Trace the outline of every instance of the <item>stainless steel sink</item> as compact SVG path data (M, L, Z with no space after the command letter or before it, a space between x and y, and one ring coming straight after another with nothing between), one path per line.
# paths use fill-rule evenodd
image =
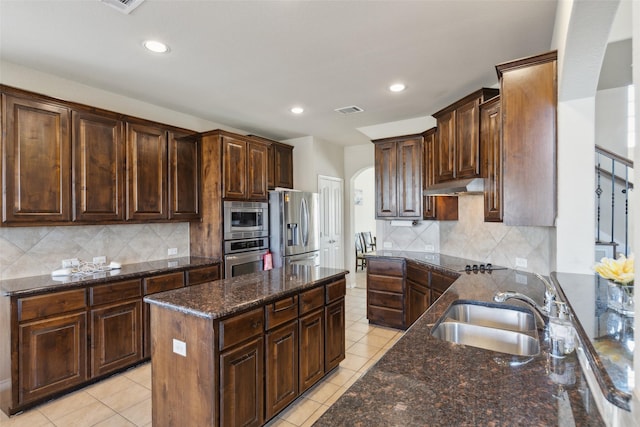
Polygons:
M453 303L448 309L443 318L465 323L494 328L505 329L515 331L536 331L536 323L535 318L532 312L519 307L507 306L497 304L480 302L472 302L460 300Z
M441 317L430 332L434 337L457 344L462 344L517 356L536 356L540 351L540 345L536 325L536 319L531 311L524 308L481 301L459 300L454 302Z
M458 344L462 344L513 355L522 356L533 356L539 354L540 348L538 339L526 334L514 331L482 326L466 323L445 321L438 324L432 331L432 335L440 339Z

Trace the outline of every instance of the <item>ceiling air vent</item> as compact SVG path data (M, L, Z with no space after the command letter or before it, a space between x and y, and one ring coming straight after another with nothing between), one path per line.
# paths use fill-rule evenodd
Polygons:
M99 0L102 2L116 9L125 14L129 14L130 13L141 4L145 0Z
M365 110L357 106L353 105L336 109L334 111L338 112L342 114L350 114L362 112Z

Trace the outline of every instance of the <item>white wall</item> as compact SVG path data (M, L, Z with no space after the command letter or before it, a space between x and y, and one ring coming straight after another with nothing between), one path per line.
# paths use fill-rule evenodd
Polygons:
M599 145L624 157L628 157L629 155L627 144L627 115L628 105L627 86L623 87L601 90L596 93L595 104L595 144Z
M374 168L371 167L358 174L354 181L354 190L360 190L362 195L362 205L357 205L353 204L354 214L354 233L370 231L375 237L376 231L375 208L375 193Z

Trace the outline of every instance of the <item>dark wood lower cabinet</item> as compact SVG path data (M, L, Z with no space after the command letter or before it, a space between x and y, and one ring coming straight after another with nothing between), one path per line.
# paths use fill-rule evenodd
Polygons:
M142 303L140 299L101 307L91 310L91 376L97 376L102 375L133 364L141 360L143 356L142 349Z
M292 402L298 395L298 324L297 320L266 334L266 394L265 398L266 404L266 420L270 419Z
M62 391L87 380L87 366L86 361L87 335L86 331L87 315L84 311L22 324L18 329L20 345L18 351L20 367L19 376L18 401L20 405L33 401L54 393Z
M407 325L411 325L427 310L431 303L430 290L428 286L424 286L419 283L407 280L408 284L407 289L407 319L406 321Z
M261 337L235 349L224 352L220 355L220 426L260 426L264 423L263 390L264 382L263 339Z
M341 299L331 304L325 308L325 372L328 372L337 367L341 361L345 359L345 307L344 298Z
M300 318L299 322L300 336L299 371L299 390L301 394L324 376L324 310L321 309Z

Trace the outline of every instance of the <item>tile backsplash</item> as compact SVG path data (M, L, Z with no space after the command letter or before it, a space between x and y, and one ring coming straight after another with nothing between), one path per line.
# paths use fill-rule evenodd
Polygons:
M501 223L484 223L483 195L465 195L459 197L459 221L421 221L413 227L393 227L390 221L378 221L378 249L384 249L384 242L390 242L394 250L426 251L426 245L432 245L434 252L466 258L548 275L551 270L555 232L554 227L531 227L507 226ZM516 258L527 259L527 267L516 267Z
M0 228L0 279L7 279L47 274L61 266L62 259L76 258L91 262L94 256L106 256L108 262L113 260L125 264L176 257L167 255L168 248L177 248L179 256L189 256L189 223L177 223L69 226L25 227L8 227Z

